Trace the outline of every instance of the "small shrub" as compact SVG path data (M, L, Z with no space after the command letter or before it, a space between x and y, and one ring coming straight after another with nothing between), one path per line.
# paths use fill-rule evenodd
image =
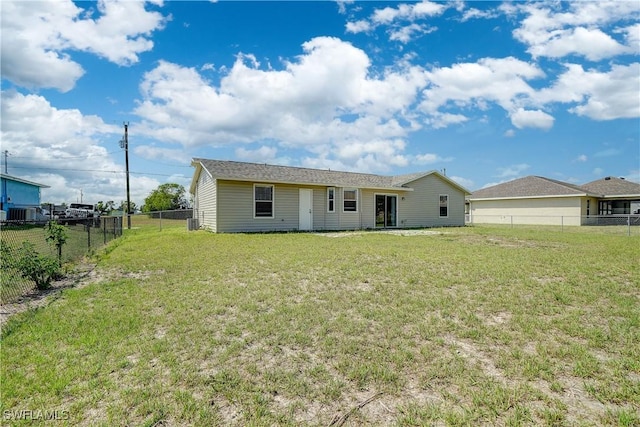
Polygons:
M60 268L58 260L52 257L38 254L33 243L24 241L21 247L17 249L15 254L11 254L11 266L18 270L22 277L30 279L35 282L37 289L42 290L49 288L51 284L51 281L59 277Z
M46 234L46 241L55 246L57 250L58 258L58 265L61 266L62 254L62 247L66 242L67 236L65 227L56 223L53 221L49 221L45 230Z
M13 268L15 263L14 262L14 257L12 249L10 245L4 240L0 240L0 265L2 269L6 269Z

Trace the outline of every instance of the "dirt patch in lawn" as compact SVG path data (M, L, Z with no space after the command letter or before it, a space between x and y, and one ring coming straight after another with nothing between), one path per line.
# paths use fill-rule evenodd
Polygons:
M10 303L4 304L0 307L0 326L3 326L10 317L18 313L24 312L31 308L35 308L45 306L59 294L64 289L85 286L93 281L92 279L95 275L95 264L84 262L75 266L73 271L60 280L52 282L51 287L45 290L39 290L35 289L22 295L16 300Z
M615 405L601 403L589 394L585 388L584 380L567 375L558 375L556 379L563 384L563 391L554 391L549 383L542 379L538 379L526 382L530 387L546 396L550 400L558 400L567 408L567 420L572 424L579 424L581 420L585 418L595 420L604 416L609 411L613 412L620 408ZM476 345L470 341L458 339L448 335L444 341L461 356L473 365L478 366L485 375L506 386L512 388L516 387L521 380L510 378L498 367L489 353L484 352ZM535 354L535 349L530 346L524 351Z
M51 287L45 290L40 290L34 289L24 294L14 301L0 306L0 327L2 327L11 316L31 309L45 306L58 297L62 290L70 288L82 288L90 284L116 280L124 278L132 278L140 280L146 279L155 274L162 274L164 271L150 272L125 272L117 270L108 270L96 269L96 264L85 261L75 265L73 271L65 275L62 279L52 282Z
M358 237L367 234L377 233L380 234L387 234L401 236L413 236L436 235L440 235L445 234L440 231L424 229L386 229L388 230L354 231L346 231L330 232L314 233L315 235L332 238L353 237Z

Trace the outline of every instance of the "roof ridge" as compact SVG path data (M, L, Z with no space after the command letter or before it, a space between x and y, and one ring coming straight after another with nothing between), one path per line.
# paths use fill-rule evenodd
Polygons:
M539 176L536 177L538 177L546 180L556 184L565 186L576 190L588 192L583 188L580 185L568 183L568 182L558 180L551 178Z

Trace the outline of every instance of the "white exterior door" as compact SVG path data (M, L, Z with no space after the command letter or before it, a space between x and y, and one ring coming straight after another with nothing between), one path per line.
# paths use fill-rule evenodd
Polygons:
M299 189L299 230L311 230L313 222L312 220L313 216L312 207L313 189Z

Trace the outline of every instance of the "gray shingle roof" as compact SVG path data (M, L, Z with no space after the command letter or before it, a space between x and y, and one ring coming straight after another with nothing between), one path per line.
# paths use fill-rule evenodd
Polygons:
M531 197L585 195L590 193L585 189L575 185L539 176L528 176L499 184L473 192L469 199L500 198Z
M529 197L562 196L583 196L585 195L597 197L621 195L635 195L640 196L640 184L614 177L609 177L594 181L580 186L560 181L538 176L528 176L499 184L473 192L469 199L504 198Z
M344 186L380 188L389 188L394 187L392 177L379 175L345 172L286 166L230 161L199 159L194 159L195 162L201 163L214 178L221 179L267 182L312 184L335 186Z
M215 179L221 179L262 182L284 183L345 187L350 187L376 189L390 189L397 190L402 189L404 185L429 174L436 174L468 194L468 191L454 182L434 171L414 173L406 175L392 176L337 171L275 165L195 158L191 161L194 166L201 164Z
M590 192L601 194L605 196L624 195L636 195L640 196L640 184L620 178L612 177L606 177L602 179L590 182L581 186L583 188Z

